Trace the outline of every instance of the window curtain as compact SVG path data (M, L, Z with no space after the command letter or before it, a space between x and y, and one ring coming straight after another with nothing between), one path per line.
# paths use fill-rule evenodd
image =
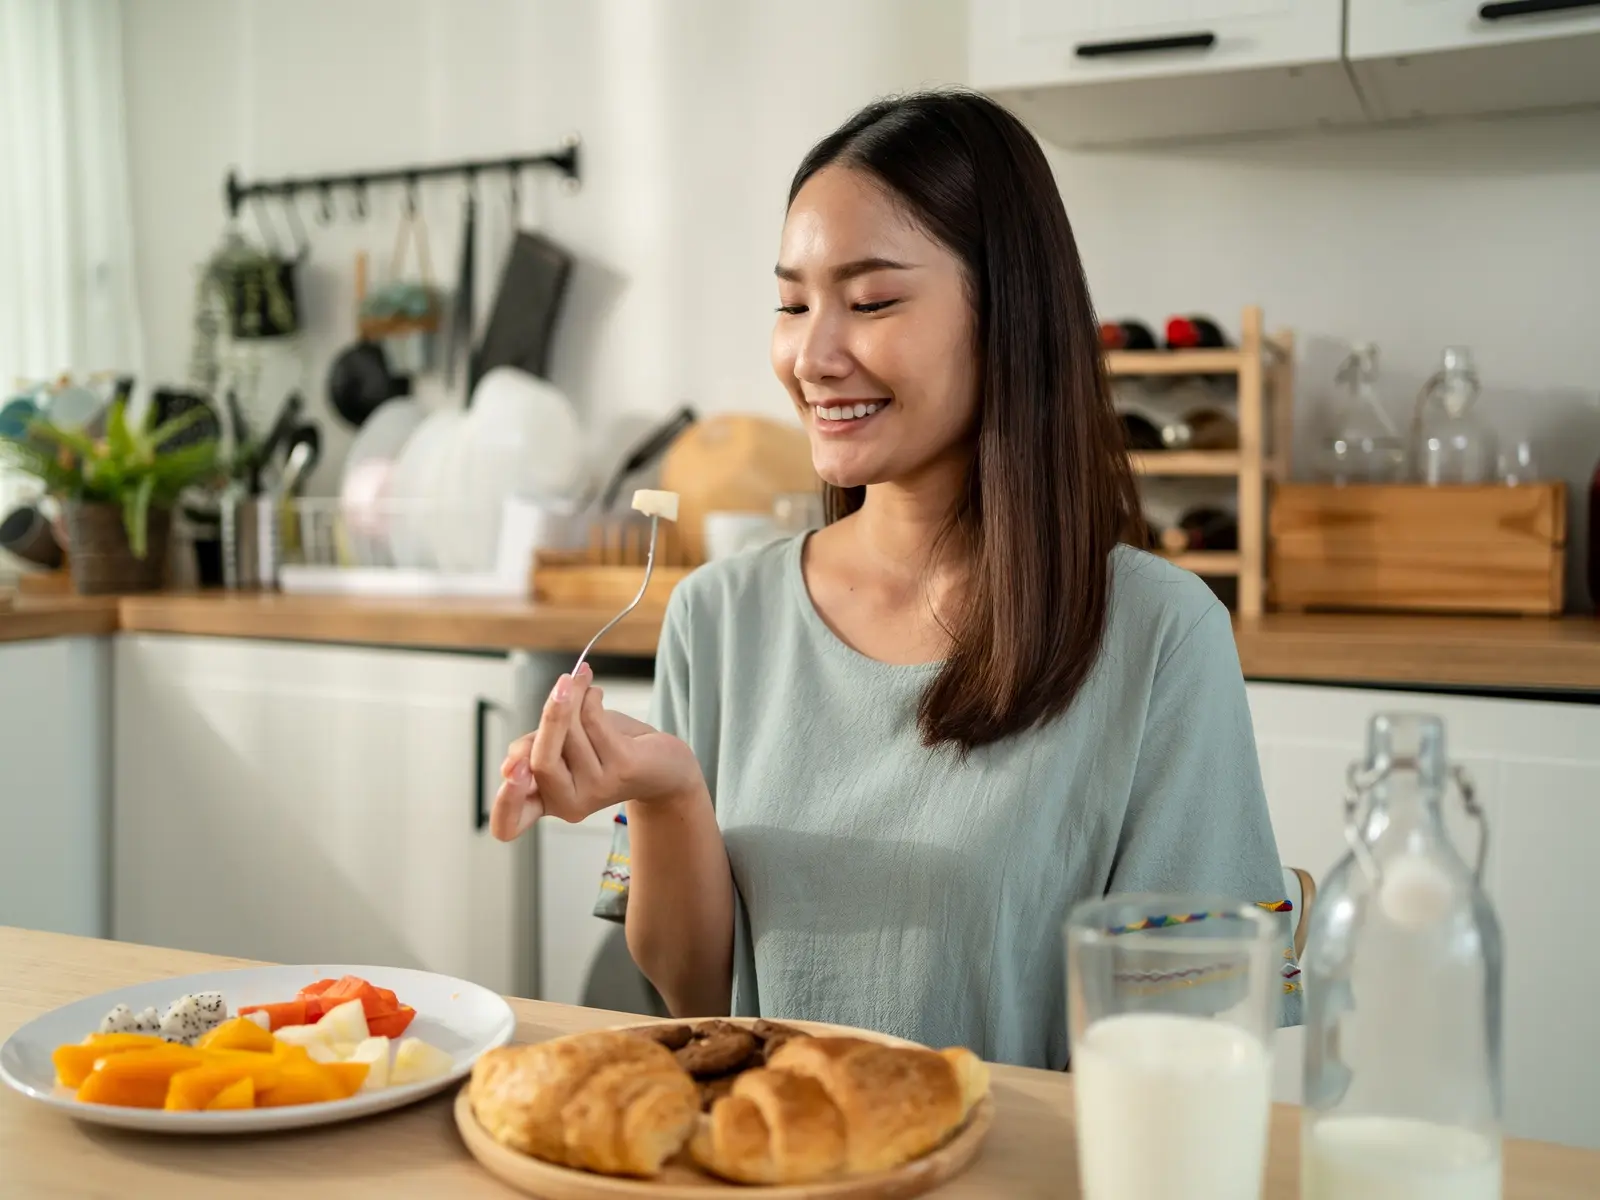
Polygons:
M133 233L124 109L121 0L0 0L0 400L14 391L17 381L34 381L68 373L115 371L142 378L142 339L134 275Z

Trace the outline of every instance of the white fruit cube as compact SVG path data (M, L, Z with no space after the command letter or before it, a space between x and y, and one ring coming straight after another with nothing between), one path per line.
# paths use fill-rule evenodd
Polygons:
M676 492L647 489L635 490L632 502L632 508L646 515L658 516L671 521L677 521L680 495Z
M337 1006L325 1014L317 1024L321 1027L326 1027L326 1037L330 1044L342 1042L358 1044L370 1035L361 1000L353 1000Z
M328 1044L319 1042L313 1042L304 1047L310 1059L317 1063L335 1063L344 1061L344 1056L340 1054L337 1048Z
M442 1077L450 1072L454 1064L453 1056L417 1038L406 1038L399 1043L390 1077L390 1084L397 1085L422 1082Z
M319 1024L285 1025L274 1031L274 1037L288 1044L308 1048L313 1045L330 1045L329 1029L323 1027Z
M369 1070L362 1089L371 1090L384 1088L389 1085L390 1065L390 1038L373 1035L355 1047L346 1060L353 1063L367 1063Z
M262 1010L258 1010L244 1015L246 1019L251 1021L263 1029L270 1030L271 1026L271 1019L269 1014Z

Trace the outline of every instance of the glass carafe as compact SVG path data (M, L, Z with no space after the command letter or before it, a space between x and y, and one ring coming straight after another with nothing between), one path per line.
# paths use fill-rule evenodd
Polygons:
M1444 725L1436 716L1400 713L1376 715L1370 723L1366 761L1351 767L1345 831L1351 848L1320 885L1310 914L1307 947L1301 962L1306 1002L1301 1194L1304 1200L1498 1200L1501 1194L1501 938L1496 916L1481 884L1487 832L1468 777L1447 763ZM1452 780L1481 829L1476 868L1467 866L1446 835L1440 805Z
M1441 368L1427 381L1418 397L1413 432L1412 457L1415 480L1429 484L1474 484L1490 480L1495 459L1494 436L1474 410L1481 388L1469 348L1448 346L1443 354Z
M1404 440L1383 407L1377 393L1378 348L1372 343L1355 343L1335 374L1339 391L1329 411L1329 433L1321 449L1320 473L1325 480L1337 484L1401 482L1405 477L1406 453Z

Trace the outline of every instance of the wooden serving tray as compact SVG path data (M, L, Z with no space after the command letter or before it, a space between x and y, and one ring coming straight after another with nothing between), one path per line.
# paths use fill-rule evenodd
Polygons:
M994 1117L993 1095L985 1097L948 1141L927 1154L893 1170L849 1178L779 1186L760 1186L730 1183L697 1170L685 1149L656 1179L646 1180L607 1176L552 1164L501 1145L479 1124L470 1102L470 1082L459 1091L454 1106L455 1123L470 1153L494 1176L518 1191L545 1200L729 1200L738 1194L757 1200L896 1200L923 1195L958 1175L977 1157ZM782 1022L817 1036L850 1036L897 1045L915 1044L869 1031L801 1021ZM749 1020L734 1018L735 1023L750 1024Z

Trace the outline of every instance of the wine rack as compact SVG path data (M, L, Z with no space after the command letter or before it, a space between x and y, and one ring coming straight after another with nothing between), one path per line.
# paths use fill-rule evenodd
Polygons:
M1262 308L1250 305L1242 310L1238 346L1218 349L1113 351L1105 355L1109 374L1119 377L1198 375L1229 375L1237 378L1239 448L1224 450L1135 451L1129 454L1135 471L1142 475L1174 477L1225 477L1237 480L1238 551L1201 551L1166 556L1175 563L1202 576L1237 578L1237 615L1254 618L1263 612L1266 590L1266 491L1268 480L1288 480L1292 429L1294 350L1292 332L1265 333Z

